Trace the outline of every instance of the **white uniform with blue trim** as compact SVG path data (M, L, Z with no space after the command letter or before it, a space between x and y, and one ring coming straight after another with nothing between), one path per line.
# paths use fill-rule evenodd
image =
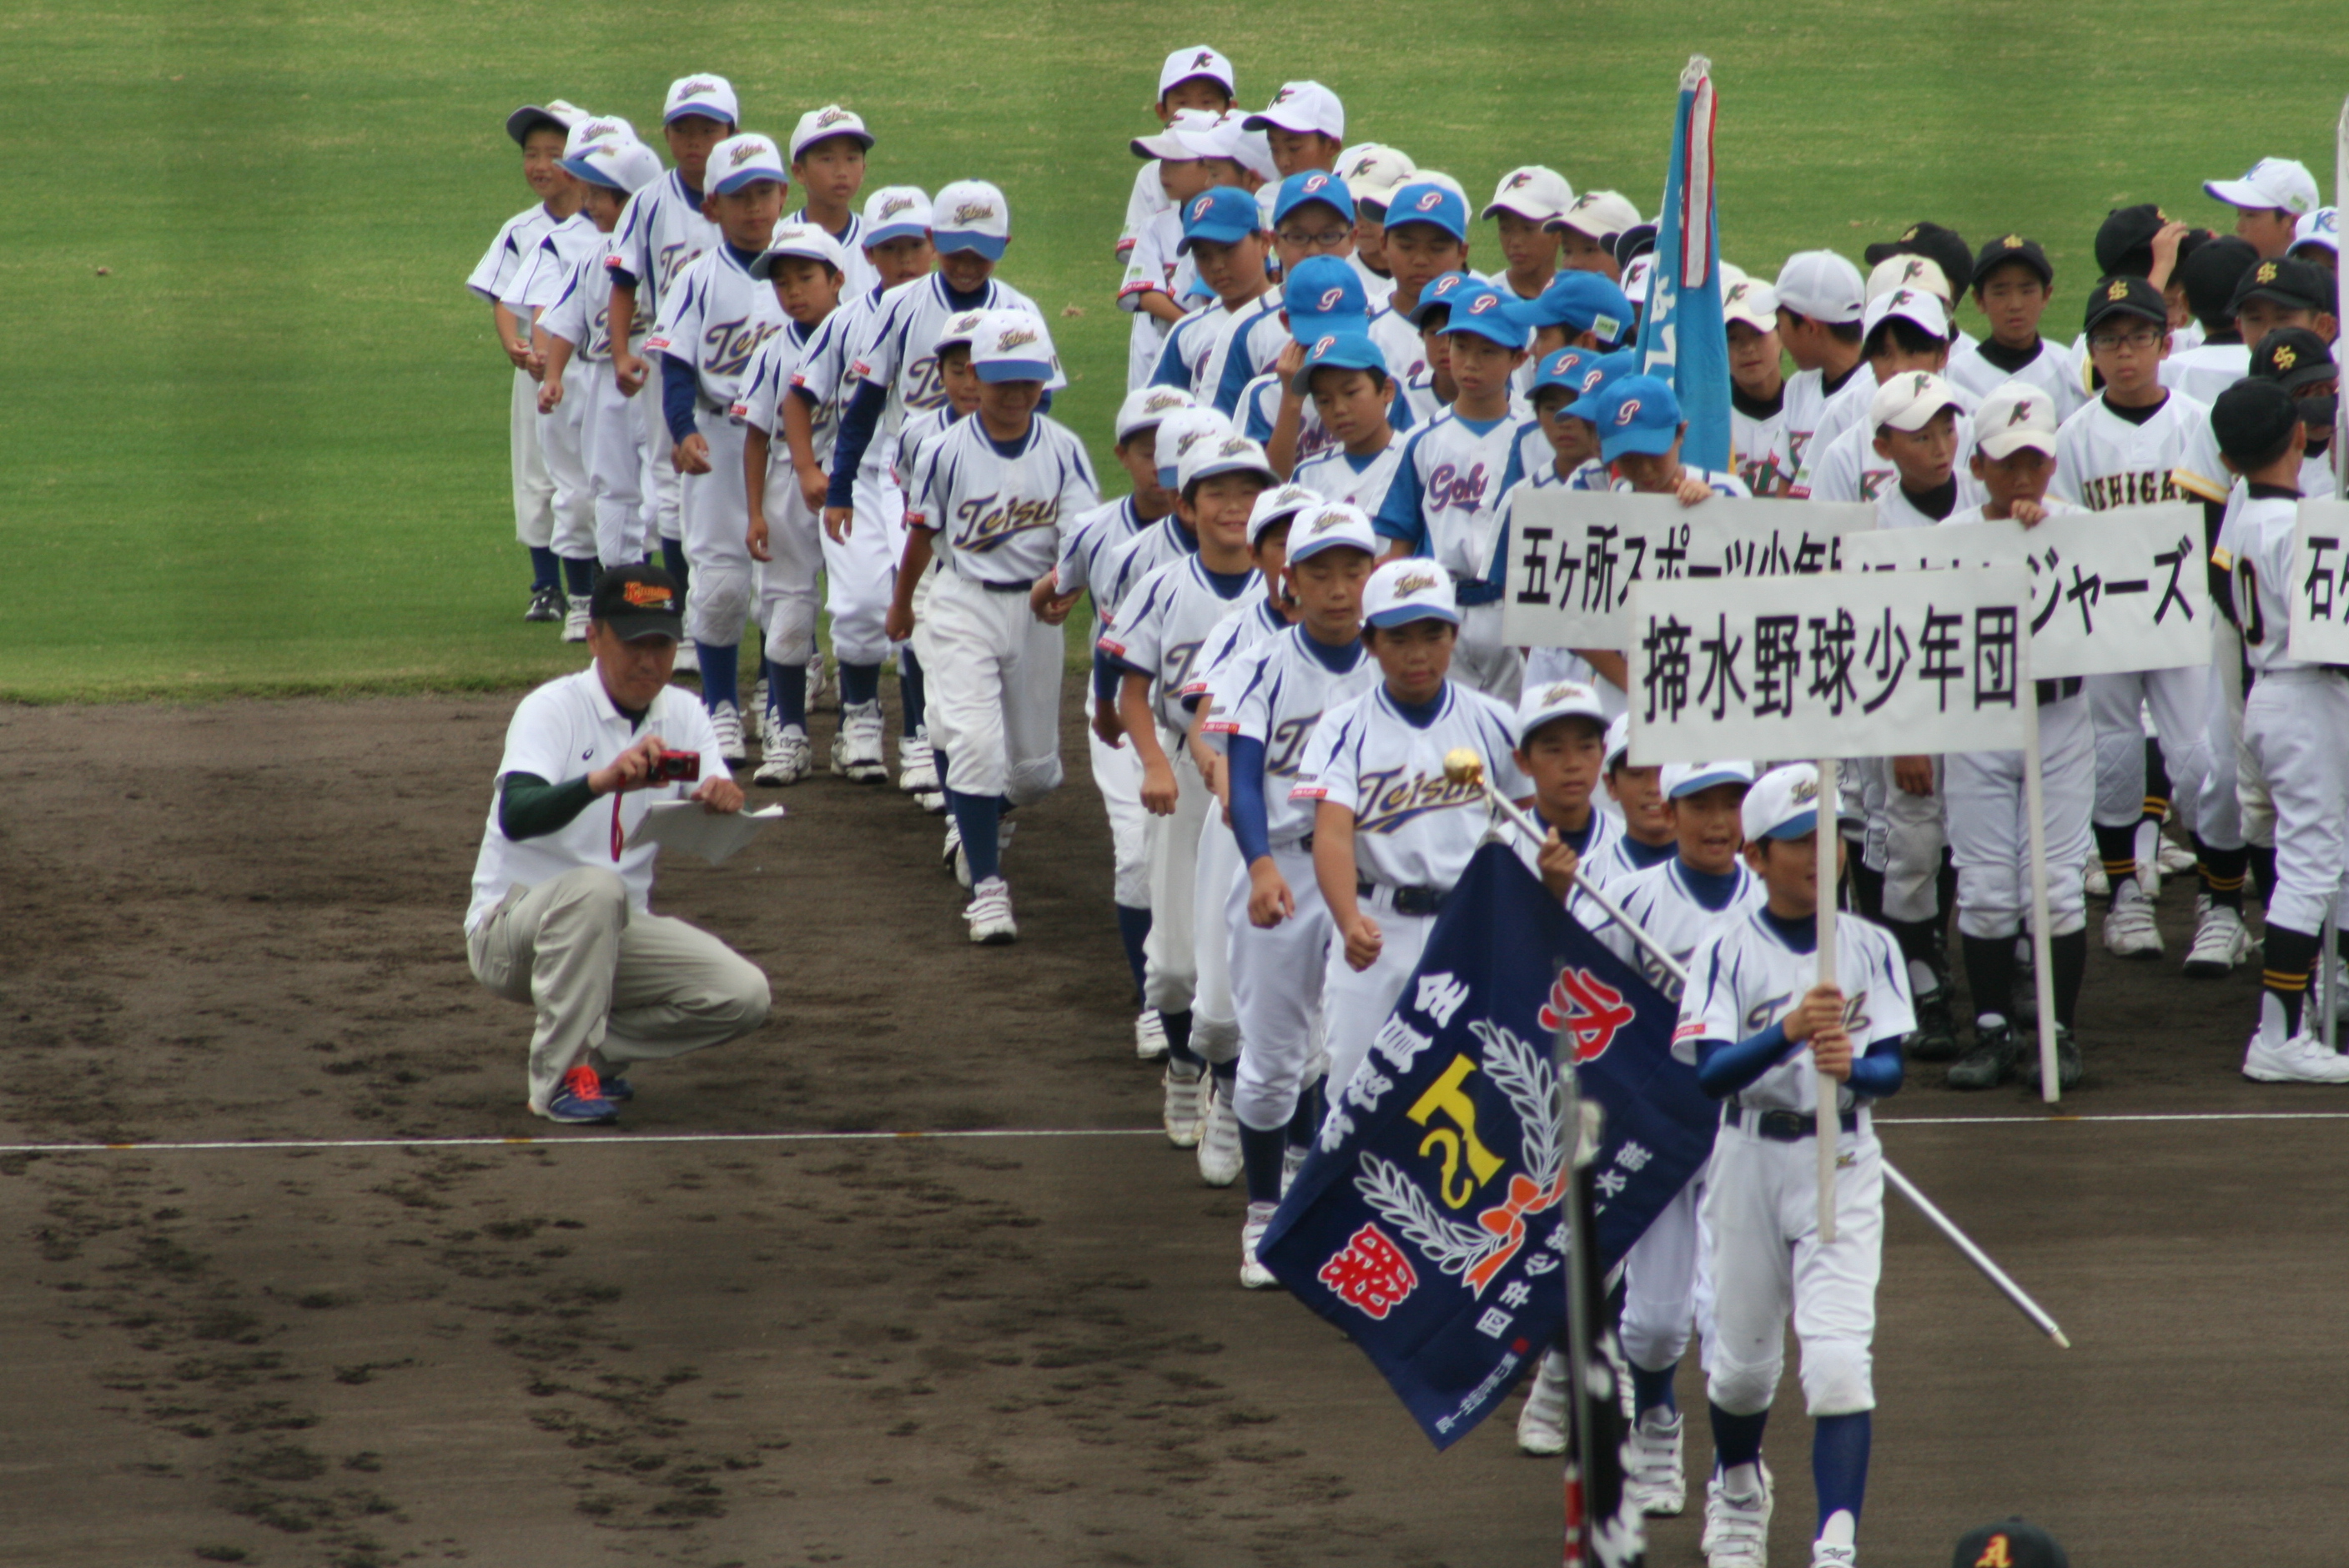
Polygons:
M909 414L938 407L947 401L936 356L936 341L954 317L969 309L1021 310L1042 320L1042 312L1023 293L991 276L979 293L978 304L957 305L950 300L943 273L932 273L885 291L875 304L865 335L854 348L848 369L854 382L886 386L889 395L873 443L895 438ZM1066 386L1057 366L1047 382L1048 389ZM853 387L842 391L843 403L854 395Z
M865 222L861 214L851 211L843 229L835 232L826 229L841 248L846 261L840 294L842 302L877 294L880 291L881 274L865 253ZM785 217L781 223L821 227L804 208Z
M1282 377L1275 371L1268 371L1251 379L1241 393L1234 420L1245 434L1260 444L1269 443L1282 402ZM1300 483L1306 464L1319 462L1343 449L1323 425L1312 398L1302 397L1296 448L1292 459L1291 478ZM1398 459L1405 434L1413 427L1415 418L1395 382L1390 381L1389 420L1395 436L1388 449ZM1322 491L1326 498L1360 505L1350 497L1331 496ZM1382 490L1372 496L1373 507L1383 493Z
M768 525L771 559L758 570L758 621L764 635L767 659L783 665L804 665L814 653L818 607L817 573L823 564L821 518L803 502L783 428L782 408L804 356L823 335L823 322L812 330L789 321L761 345L730 413L736 425L770 436L763 509ZM811 410L812 447L817 462L827 464L837 428L836 407L820 404Z
M547 548L553 531L553 487L539 444L537 405L538 382L526 371L515 368L510 396L510 447L512 492L518 542L533 548ZM484 303L500 303L514 274L538 242L557 222L543 204L535 203L507 220L467 280L467 288Z
M904 490L895 474L905 430L892 439L874 435L854 478L849 537L837 542L818 529L833 653L842 663L870 665L883 663L891 647L884 629L905 539ZM829 472L841 408L856 387L847 370L854 351L868 333L879 294L877 280L855 296L843 292L840 306L818 326L802 356L790 385L814 401L819 430L819 459Z
M1112 841L1114 903L1130 909L1149 907L1145 813L1139 799L1141 775L1138 759L1131 745L1108 746L1090 727L1095 699L1088 679L1085 700L1092 777L1109 819ZM1118 550L1139 535L1159 526L1160 520L1142 520L1128 495L1082 514L1063 535L1056 575L1061 593L1088 593L1092 618L1089 645L1097 646L1106 628L1108 566Z
M553 488L550 544L559 556L573 560L591 559L595 552L595 501L585 447L589 384L588 368L574 356L564 372L564 400L553 411L537 414L539 444ZM605 251L605 237L583 210L549 229L512 273L500 302L521 321L537 326L543 313L558 302L574 268Z
M1463 617L1454 664L1457 678L1508 705L1516 703L1522 686L1523 658L1501 635L1500 586L1489 578L1498 536L1500 501L1517 480L1522 419L1514 412L1488 421L1470 421L1448 407L1410 436L1387 493L1372 515L1381 536L1402 542L1411 552L1431 557L1452 576Z
M1201 369L1205 387L1200 398L1237 422L1242 391L1250 380L1270 370L1279 353L1291 340L1283 315L1283 294L1276 286L1231 314Z
M1309 488L1328 500L1342 502L1373 512L1384 499L1402 459L1407 438L1399 431L1382 450L1360 459L1331 444L1311 459L1300 459L1292 473L1292 481ZM1397 412L1408 407L1399 400L1395 406Z
M652 526L647 468L650 427L657 407L644 394L630 398L620 392L614 369L609 325L611 278L605 263L607 246L590 251L575 262L556 300L540 315L540 326L574 346L574 364L581 370L581 440L593 504L595 550L601 565L608 571L645 558ZM631 349L640 354L649 321L639 319ZM575 395L566 387L566 404Z
M615 230L605 265L636 280L635 322L648 325L657 320L662 304L685 266L723 241L716 223L701 213L701 193L689 190L675 170L630 197ZM663 540L682 539L681 479L673 467L673 443L662 410L662 370L656 356L636 397L648 400L652 446L648 459L655 527Z

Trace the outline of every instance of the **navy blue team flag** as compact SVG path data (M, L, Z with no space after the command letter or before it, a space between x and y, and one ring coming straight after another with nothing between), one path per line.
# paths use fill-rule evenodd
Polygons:
M1567 1148L1557 1123L1555 1043L1562 1027L1573 1047L1581 1094L1603 1107L1602 1138L1591 1171L1598 1268L1609 1272L1710 1155L1719 1109L1669 1052L1678 1009L1568 915L1506 844L1482 847L1438 918L1422 960L1266 1233L1257 1257L1300 1300L1340 1328L1373 1360L1437 1449L1449 1447L1492 1410L1525 1366L1559 1337L1564 1317L1562 1202L1568 1190Z
M1671 156L1637 345L1641 373L1665 378L1673 387L1688 426L1682 457L1688 464L1723 472L1732 470L1731 392L1715 220L1713 141L1716 104L1708 59L1693 56L1682 77Z

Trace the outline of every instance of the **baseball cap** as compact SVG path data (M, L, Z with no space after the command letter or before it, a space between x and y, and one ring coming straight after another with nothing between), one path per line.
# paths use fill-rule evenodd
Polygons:
M566 132L578 121L591 118L586 111L559 98L544 105L525 105L513 110L507 118L505 124L507 134L518 145L524 143L530 133L541 124L549 124Z
M593 142L561 160L561 167L582 181L629 195L659 179L664 170L657 154L631 135Z
M1467 210L1464 197L1444 185L1430 179L1423 171L1393 191L1388 202L1385 222L1389 229L1413 223L1426 223L1464 242L1467 237Z
M1309 170L1289 176L1279 184L1273 209L1273 221L1277 223L1299 206L1318 202L1330 207L1350 224L1354 218L1354 202L1344 183L1335 175L1319 170Z
M1306 360L1291 385L1299 396L1310 396L1312 374L1323 367L1386 371L1388 367L1382 350L1359 327L1350 325L1322 334L1307 346Z
M1963 413L1963 407L1947 381L1939 375L1927 371L1903 372L1878 386L1868 403L1868 423L1871 430L1888 426L1906 433L1922 430L1944 407Z
M1958 1540L1952 1560L1953 1568L1984 1568L1984 1564L2001 1564L2007 1568L2070 1568L2067 1553L2047 1532L2016 1516L1974 1529Z
M1724 323L1744 323L1759 334L1775 331L1778 297L1771 284L1744 276L1731 282L1724 264L1723 302Z
M1563 387L1579 397L1586 368L1600 357L1599 350L1568 347L1555 351L1538 361L1529 390L1530 395L1549 387Z
M1282 177L1271 153L1268 137L1263 130L1247 130L1243 126L1234 137L1234 155L1245 169L1255 175L1264 186L1276 185ZM1270 193L1259 191L1268 199Z
M1463 290L1485 286L1475 274L1463 272L1450 272L1441 275L1426 285L1408 314L1408 318L1414 327L1422 326L1428 313L1439 306L1449 309Z
M1755 779L1753 764L1744 760L1674 763L1664 767L1659 779L1664 799L1669 800L1685 798L1722 784L1736 784L1751 788Z
M2131 315L2146 319L2167 330L2168 319L2168 305L2161 291L2143 278L2120 275L2103 278L2092 288L2082 330L2092 333L2100 321L2116 315Z
M673 80L665 98L662 123L666 126L684 118L696 117L712 119L731 126L739 123L739 107L735 90L725 77L709 74L696 74Z
M2149 247L2155 235L2172 220L2155 203L2142 203L2111 210L2096 233L2094 249L2100 273L2109 276L2137 273L2138 267L2149 265Z
M1363 589L1363 619L1367 625L1391 629L1414 620L1433 619L1458 625L1461 620L1451 579L1434 562L1423 557L1405 557L1386 562L1375 570Z
M1163 415L1155 444L1156 479L1162 488L1177 489L1180 458L1202 442L1212 442L1234 433L1230 421L1215 407L1195 404Z
M2297 255L2305 248L2319 247L2338 254L2338 211L2333 207L2321 207L2301 216L2296 224L2294 240L2287 253Z
M1241 434L1228 430L1220 439L1202 440L1186 446L1181 452L1177 467L1177 492L1187 492L1193 485L1207 478L1231 473L1253 473L1261 477L1268 488L1280 482L1260 444Z
M2183 249L2174 275L2183 288L2189 311L2199 320L2221 321L2233 316L2237 285L2259 263L2259 252L2249 241L2231 235L2210 238L2186 254Z
M2214 199L2240 209L2284 211L2296 214L2307 213L2321 206L2321 197L2315 180L2305 165L2292 160L2262 158L2237 181L2216 180L2204 182L2204 191Z
M1158 94L1161 98L1181 82L1199 77L1210 78L1221 84L1228 94L1236 92L1236 74L1228 58L1212 47L1204 45L1175 49L1165 57L1158 79Z
M567 159L575 156L589 145L608 140L639 140L632 125L623 118L616 116L582 116L568 127L564 156Z
M1240 161L1242 131L1237 118L1229 114L1200 109L1179 110L1158 133L1133 139L1129 145L1136 156L1174 161L1215 158Z
M861 239L863 246L871 247L896 239L928 233L932 220L932 207L927 194L916 186L883 186L867 198L863 213L864 227Z
M1627 710L1609 722L1605 739L1601 770L1611 771L1626 758L1630 744L1630 716Z
M1305 258L1290 270L1284 284L1283 300L1293 338L1304 343L1345 323L1367 329L1368 303L1359 272L1342 257L1317 255Z
M1918 255L1932 260L1940 269L1947 283L1961 290L1971 282L1972 253L1957 232L1939 223L1922 222L1910 225L1897 240L1871 244L1864 248L1863 257L1871 267L1878 266L1889 258L1899 255Z
M780 224L775 230L765 251L751 263L748 270L754 278L771 279L776 260L790 257L816 260L830 265L836 273L845 274L849 259L837 240L817 224L807 222Z
M2314 263L2288 257L2260 261L2239 278L2230 304L2230 314L2239 313L2240 305L2253 298L2263 298L2292 308L2325 312L2333 308L2338 285L2333 275Z
M1570 269L1555 274L1541 294L1519 307L1533 327L1564 326L1577 332L1589 331L1610 343L1619 341L1630 327L1632 311L1625 291L1599 273Z
M1279 484L1258 494L1253 504L1247 525L1247 542L1252 548L1274 523L1295 517L1299 512L1325 504L1321 495L1309 488L1291 482Z
M1809 319L1832 325L1861 321L1868 303L1863 280L1854 263L1830 250L1799 252L1786 258L1774 286L1781 308Z
M951 316L932 341L931 351L934 356L942 356L947 349L956 346L974 347L980 334L988 328L996 311L985 308L959 312Z
M1416 162L1400 150L1381 144L1365 143L1342 150L1336 165L1356 202L1372 204L1384 209L1393 192L1417 173Z
M1897 316L1908 321L1935 338L1946 342L1951 336L1949 315L1940 299L1929 292L1903 286L1871 300L1863 316L1863 341L1888 319Z
M1597 424L1599 417L1598 398L1613 384L1639 371L1639 356L1634 350L1623 349L1586 361L1582 366L1578 399L1562 411L1567 415Z
M1644 309L1650 296L1650 281L1655 261L1651 251L1639 254L1627 264L1620 263L1622 273L1622 288L1628 298L1640 302L1634 309Z
M1798 762L1773 769L1757 779L1743 801L1741 822L1744 837L1750 843L1766 839L1793 839L1816 832L1819 781L1815 765Z
M1526 687L1521 696L1516 714L1516 741L1520 747L1546 724L1573 716L1588 719L1604 729L1611 723L1595 687L1579 681L1561 680Z
M828 139L845 137L855 140L867 150L875 143L860 115L837 104L831 104L804 113L800 117L790 139L791 161L797 162L810 145Z
M1992 267L2017 261L2027 266L2040 277L2043 283L2052 287L2054 273L2053 265L2040 244L2017 233L2009 233L1985 243L1972 262L1971 284L1977 285Z
M1506 211L1540 224L1562 217L1576 197L1565 176L1544 166L1521 166L1502 176L1493 197L1479 216L1487 221Z
M1182 213L1183 236L1177 246L1177 254L1187 254L1196 242L1233 243L1260 232L1261 217L1256 198L1248 192L1233 186L1216 186L1192 198Z
M1610 463L1625 453L1667 454L1679 436L1682 418L1680 404L1670 384L1660 377L1630 374L1611 381L1592 397L1583 400L1592 410L1585 416L1599 429L1601 459Z
M1291 564L1336 547L1353 548L1375 559L1383 546L1368 514L1351 504L1332 502L1319 505L1292 521L1288 540L1287 558ZM1251 542L1254 539L1255 521L1251 518Z
M2272 329L2252 348L2249 376L2275 382L2290 391L2314 382L2337 379L2339 368L2326 342L2311 328L2293 326Z
M980 181L957 181L940 188L933 203L931 232L936 250L942 254L966 250L975 251L989 261L999 261L1009 238L1009 204L1002 191L991 183Z
M972 365L982 382L1051 381L1056 370L1053 346L1047 327L1040 318L1021 310L995 311L976 331L972 339Z
M1987 459L1997 460L2028 446L2052 458L2055 455L2059 421L2055 399L2042 387L2012 379L1994 388L1981 403L1973 415L1977 450Z
M2223 390L2211 406L2210 424L2222 456L2244 468L2271 459L2289 439L2292 428L2302 421L2302 415L2288 391L2275 381L2248 377Z
M1473 333L1504 347L1522 351L1528 346L1529 330L1514 300L1487 284L1478 284L1455 293L1447 322L1441 330L1446 334Z
M640 564L620 567L605 573L597 581L590 597L590 620L602 624L623 641L631 642L649 636L663 636L674 642L682 640L684 592L670 574L659 567Z
M1317 81L1304 80L1285 83L1277 90L1264 110L1246 117L1245 129L1262 130L1276 128L1296 133L1319 133L1343 143L1345 119L1342 105L1335 94Z
M1185 388L1163 386L1143 386L1129 393L1119 408L1114 424L1114 438L1119 444L1143 431L1155 428L1176 411L1195 407L1195 397Z
M1920 254L1906 253L1889 256L1874 264L1866 283L1865 295L1871 303L1888 294L1905 287L1930 294L1946 303L1955 303L1948 276L1933 259Z
M1638 209L1629 199L1616 191L1601 190L1583 192L1570 201L1563 212L1545 222L1545 228L1555 231L1571 229L1604 244L1611 242L1615 236L1643 222Z
M1620 232L1615 236L1611 248L1619 265L1628 270L1634 263L1653 253L1658 233L1658 224L1643 221Z
M790 180L781 154L772 139L759 133L741 133L719 141L709 154L705 179L707 192L711 195L732 194L759 181L771 181L788 186Z

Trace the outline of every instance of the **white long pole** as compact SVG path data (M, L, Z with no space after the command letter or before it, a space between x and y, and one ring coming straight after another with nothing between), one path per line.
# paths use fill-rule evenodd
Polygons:
M2031 675L2028 636L2018 638L2018 683L2025 711L2025 733L2023 751L2032 896L2032 938L2043 1101L2052 1105L2059 1099L2055 1018L2042 757L2036 685ZM2002 1009L2010 1004L2006 998L1974 998L1977 1011L1992 1005Z
M1837 985L1837 926L1840 826L1838 767L1837 758L1824 758L1817 762L1816 930L1818 986L1832 987ZM1837 1239L1835 1188L1839 1126L1837 1082L1816 1069L1814 1057L1817 1166L1818 1235L1821 1244L1832 1244Z

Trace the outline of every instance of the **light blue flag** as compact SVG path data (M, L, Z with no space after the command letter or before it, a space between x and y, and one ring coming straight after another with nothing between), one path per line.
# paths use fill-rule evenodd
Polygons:
M1714 205L1713 136L1716 104L1707 57L1693 56L1682 75L1667 181L1637 345L1643 372L1671 383L1688 426L1682 456L1691 465L1724 472L1732 468L1731 397Z

